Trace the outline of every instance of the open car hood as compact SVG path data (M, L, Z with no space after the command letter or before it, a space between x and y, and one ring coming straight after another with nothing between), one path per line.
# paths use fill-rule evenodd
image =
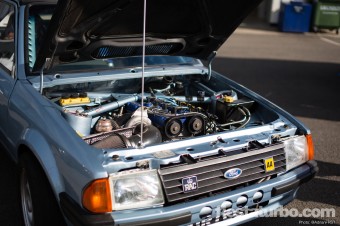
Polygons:
M44 65L47 69L55 64L88 60L142 55L143 13L144 0L59 0L49 26L43 43L37 56L33 71L41 70L46 60L50 59L50 64ZM221 0L147 0L146 19L146 55L170 55L187 56L205 60L224 43L245 17L258 5L261 0L239 0L235 1Z

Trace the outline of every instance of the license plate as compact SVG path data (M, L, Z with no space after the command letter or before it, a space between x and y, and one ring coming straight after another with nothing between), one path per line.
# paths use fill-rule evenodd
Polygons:
M265 159L264 158L265 172L269 172L275 170L275 166L273 157Z
M192 177L183 178L182 181L183 192L190 192L194 191L198 189L197 177L195 176L190 176Z

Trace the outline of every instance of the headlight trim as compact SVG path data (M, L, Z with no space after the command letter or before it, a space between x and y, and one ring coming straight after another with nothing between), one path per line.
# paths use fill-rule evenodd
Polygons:
M109 177L109 181L111 190L111 194L112 206L113 211L132 209L148 208L151 207L162 206L164 203L164 197L162 185L157 170L154 169L148 170L137 169L135 170L124 171L112 174Z
M303 164L308 161L308 149L307 138L303 135L299 136L292 137L284 140L283 139L285 154L286 152L286 170L288 171L294 168Z

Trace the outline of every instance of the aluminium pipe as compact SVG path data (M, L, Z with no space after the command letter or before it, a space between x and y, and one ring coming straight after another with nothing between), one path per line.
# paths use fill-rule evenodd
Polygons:
M97 107L84 111L80 114L90 116L94 117L108 111L116 109L130 102L133 102L138 100L140 98L136 95L132 95L123 99L111 102L107 104L101 105Z

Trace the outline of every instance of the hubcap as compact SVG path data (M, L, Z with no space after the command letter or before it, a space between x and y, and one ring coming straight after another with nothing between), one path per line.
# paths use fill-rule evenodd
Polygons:
M25 226L34 226L33 211L32 199L31 195L30 188L27 178L26 172L25 169L23 169L21 175L20 182L21 202L22 209L24 222Z

